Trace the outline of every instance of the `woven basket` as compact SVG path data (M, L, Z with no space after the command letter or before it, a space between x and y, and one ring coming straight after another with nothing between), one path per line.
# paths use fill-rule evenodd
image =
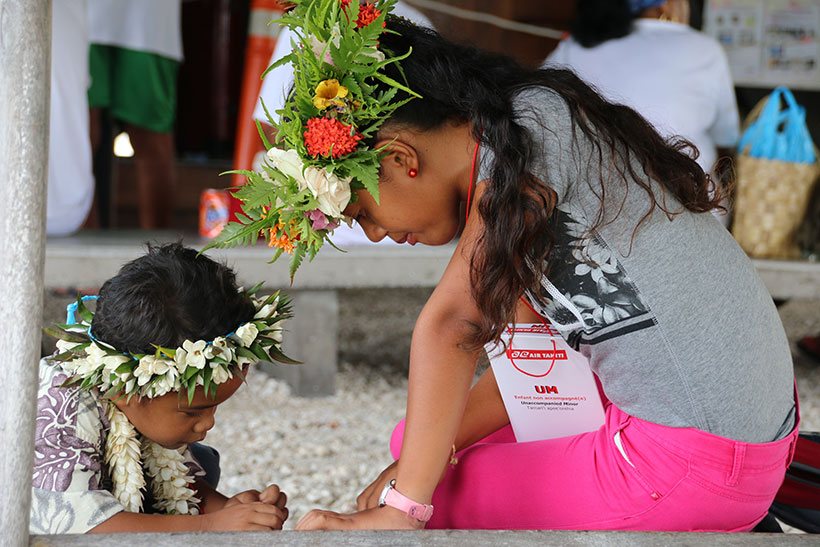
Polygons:
M797 241L797 234L806 214L814 184L820 174L820 164L795 163L752 157L743 152L737 158L736 187L732 232L736 240L749 256L760 258L796 258L801 254ZM768 99L766 96L757 104L744 121L744 131L759 115ZM820 159L820 151L815 155Z
M800 253L796 238L797 232L805 216L813 185L820 171L817 164L802 164L756 158L742 155L738 158L737 173L737 191L734 209L735 213L732 232L739 244L750 256L764 258L796 258Z

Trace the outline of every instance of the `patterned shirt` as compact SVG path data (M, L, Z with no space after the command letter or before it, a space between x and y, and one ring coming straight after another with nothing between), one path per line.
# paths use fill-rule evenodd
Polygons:
M110 477L104 461L105 444L109 427L104 405L95 391L82 391L77 387L61 387L68 377L58 367L44 359L40 361L32 488L32 503L30 517L30 534L54 534L85 533L125 509L111 493ZM186 463L193 472L201 471L198 464L186 452Z

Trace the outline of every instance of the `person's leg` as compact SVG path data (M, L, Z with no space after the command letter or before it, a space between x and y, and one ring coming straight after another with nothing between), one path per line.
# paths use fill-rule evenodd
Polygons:
M497 529L567 529L748 531L765 515L785 472L791 438L763 445L751 445L720 438L700 431L659 426L630 417L609 404L606 423L597 431L570 437L525 443L513 443L499 430L500 442L479 443L459 453L459 464L448 468L433 497L434 513L428 528ZM392 448L397 453L400 448L400 431L396 432Z
M173 130L175 116L178 62L150 53L117 48L118 69L114 79L112 106L112 115L124 123L135 152L134 160L137 174L140 227L144 229L167 228L170 224L173 211L176 181Z
M139 209L139 223L141 228L146 229L166 228L170 226L173 212L176 181L173 135L169 133L159 133L133 125L127 124L126 129L135 152L134 160L137 174Z

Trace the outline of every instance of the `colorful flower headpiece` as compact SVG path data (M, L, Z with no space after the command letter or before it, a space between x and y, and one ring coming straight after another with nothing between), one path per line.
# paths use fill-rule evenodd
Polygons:
M262 361L273 361L289 364L299 364L282 353L282 322L291 317L291 306L288 298L278 292L264 298L255 297L262 284L247 292L257 310L253 320L242 324L233 332L209 341L186 341L176 349L155 346L156 352L146 355L123 352L95 338L91 328L94 315L83 303L97 297L84 297L69 305L66 324L44 329L46 333L58 339L57 344L58 353L48 359L58 365L69 377L65 386L79 384L81 389L99 388L106 398L120 396L130 397L137 395L153 398L172 392L186 393L190 404L197 386L203 386L206 396L215 397L217 386L232 378L234 374L242 375L242 366Z
M243 212L237 216L238 222L229 224L208 247L223 247L254 244L261 235L277 250L273 261L285 253L292 254L290 269L291 279L305 257L311 260L326 241L331 244L330 235L344 218L343 211L355 196L352 191L364 188L379 202L378 175L383 148L375 149L366 144L396 109L418 95L386 74L385 67L405 59L411 52L396 56L379 48L379 38L385 30L385 18L397 0L378 0L361 4L356 0L294 0L295 7L277 22L290 28L295 36L293 52L272 65L268 70L290 62L294 71L294 85L276 122L268 115L269 121L277 129L275 148L266 138L260 126L260 135L269 153L259 171L237 171L247 177L247 183L233 194L242 202ZM406 93L403 98L396 98L399 91Z

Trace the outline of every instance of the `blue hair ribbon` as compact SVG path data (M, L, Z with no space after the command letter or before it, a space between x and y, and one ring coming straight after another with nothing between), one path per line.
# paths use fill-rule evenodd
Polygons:
M66 324L71 325L78 324L75 317L78 307L78 302L74 301L66 307ZM82 296L80 300L84 303L90 301L95 301L100 297L96 295Z

